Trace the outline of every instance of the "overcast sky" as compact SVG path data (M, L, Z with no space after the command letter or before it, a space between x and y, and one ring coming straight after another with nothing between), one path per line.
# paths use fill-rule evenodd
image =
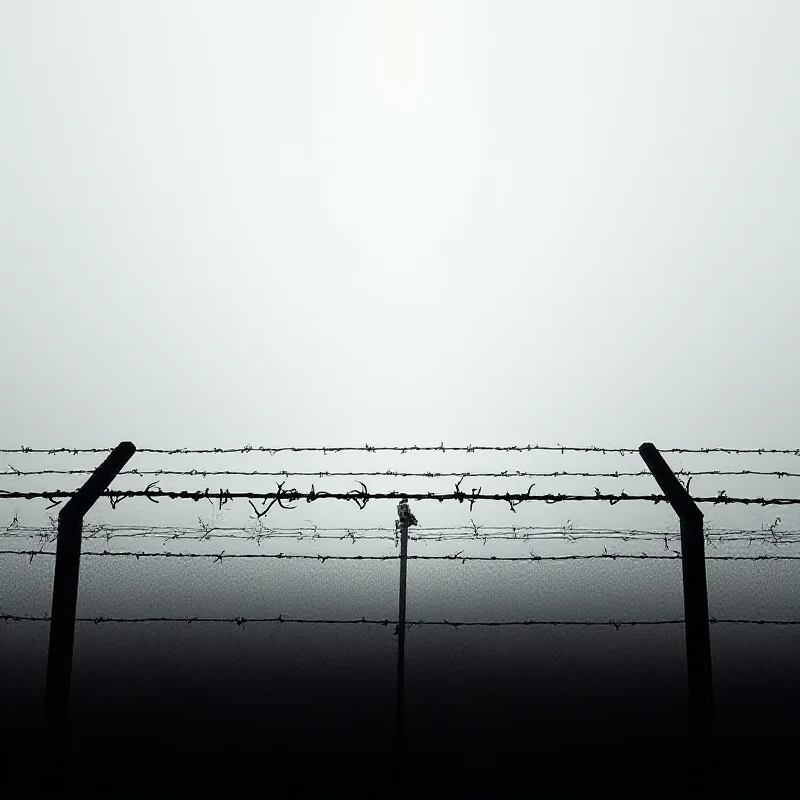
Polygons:
M151 447L259 444L546 443L683 446L794 446L797 435L798 247L800 8L796 2L414 2L81 2L4 2L0 8L0 311L3 437L9 445L108 446L126 438Z

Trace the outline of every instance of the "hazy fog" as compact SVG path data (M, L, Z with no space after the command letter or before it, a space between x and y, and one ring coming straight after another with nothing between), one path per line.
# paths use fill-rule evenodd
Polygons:
M784 445L796 434L798 379L792 361L798 328L795 215L798 199L798 5L793 2L291 2L6 2L0 9L0 266L4 439L31 445L103 445L128 438L142 445L406 442L540 442Z

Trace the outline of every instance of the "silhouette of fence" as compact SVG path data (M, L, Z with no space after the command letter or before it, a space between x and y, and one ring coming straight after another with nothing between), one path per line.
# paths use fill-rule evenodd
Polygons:
M620 448L548 446L384 447L247 447L235 449L138 449L130 443L121 443L97 470L23 470L11 465L3 477L92 474L78 491L0 491L0 499L48 500L52 509L67 499L50 531L20 525L17 517L0 535L38 537L43 545L38 549L3 549L0 556L56 557L52 615L43 616L2 613L0 619L7 623L50 622L47 694L48 723L64 737L75 624L226 623L244 627L249 624L353 625L411 626L486 627L568 626L581 627L666 626L685 625L694 750L697 781L703 783L714 779L713 753L715 749L713 696L708 625L748 625L795 626L800 620L708 618L705 561L791 561L800 559L800 555L705 555L704 544L714 541L764 541L776 546L800 543L800 531L776 531L780 517L771 526L757 530L724 530L715 534L703 530L702 516L696 504L800 505L800 497L729 497L724 490L711 497L690 497L689 486L694 475L800 477L800 473L785 471L671 471L660 453L777 454L799 456L800 450L714 448L658 450L647 442L637 450ZM80 559L88 557L151 559L205 559L216 563L231 559L260 559L328 561L401 561L401 585L407 561L526 562L609 560L681 561L683 567L685 618L657 620L532 620L500 621L404 620L401 586L401 619L304 619L281 615L270 617L75 617ZM404 545L400 555L332 555L316 554L81 550L81 539L158 537L166 541L224 538L260 541L274 539L398 540L397 529L383 528L330 528L264 529L262 518L274 507L289 509L324 499L354 502L362 510L370 500L403 500L468 503L471 510L477 501L507 502L512 513L522 502L604 502L669 502L681 519L681 550L664 554L604 553L559 555L491 556L463 555L464 551L439 555L408 554ZM534 451L640 454L649 470L630 472L398 472L319 472L204 470L121 470L135 452L174 455L196 454L313 452L325 455L351 451L404 453L417 452L529 452ZM119 474L142 476L177 475L181 476L372 477L459 478L452 492L371 492L360 479L359 488L347 492L301 491L278 482L275 492L193 491L168 491L156 487L157 480L142 490L109 490L110 483ZM219 508L236 499L247 499L258 521L258 529L224 528L201 523L200 529L91 525L83 537L83 515L101 497L107 497L113 509L124 499L142 497L156 504L163 499L218 502ZM655 476L664 495L594 493L581 495L558 493L532 494L533 483L525 493L483 493L482 488L463 491L460 484L466 477L590 477L619 478ZM473 524L469 527L430 528L406 541L532 541L556 537L573 541L582 538L665 541L679 537L664 531L580 531L528 526L484 527ZM23 447L0 452L24 454L77 454L109 453L101 448L38 449ZM56 551L44 550L44 544L56 540ZM252 502L262 500L262 511ZM402 675L402 655L397 672ZM402 679L397 697L402 698ZM687 477L685 486L677 476Z

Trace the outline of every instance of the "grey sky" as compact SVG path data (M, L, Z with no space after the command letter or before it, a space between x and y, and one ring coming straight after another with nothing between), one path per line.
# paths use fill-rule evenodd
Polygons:
M0 9L0 213L2 415L8 444L104 446L129 438L141 446L359 443L528 443L789 446L796 435L798 380L793 346L800 338L797 310L798 94L800 6L793 2L236 2L5 2Z

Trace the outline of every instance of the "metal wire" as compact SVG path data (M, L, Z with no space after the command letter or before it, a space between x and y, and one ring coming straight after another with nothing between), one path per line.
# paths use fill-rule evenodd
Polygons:
M355 502L362 510L370 500L399 500L403 498L416 501L456 501L469 503L470 510L478 500L508 502L512 511L522 502L542 502L549 503L591 501L608 502L612 505L622 501L668 502L664 495L654 495L603 494L596 487L594 495L549 494L535 495L528 493L502 493L482 494L481 489L473 490L468 494L460 490L457 484L453 493L417 493L397 491L371 493L364 487L362 491L338 492L315 491L313 484L310 492L300 492L294 489L283 489L280 484L277 492L260 493L200 490L192 491L170 491L148 488L144 490L104 491L100 496L109 498L113 508L124 498L142 497L156 503L161 499L185 499L197 502L201 500L218 501L220 509L227 502L237 499L272 501L262 513L251 503L258 517L265 515L276 503L285 510L295 508L284 504L304 500L309 503L322 499L330 499ZM694 503L758 505L800 505L800 498L767 498L729 497L724 489L715 497L692 497ZM0 499L47 499L51 504L48 509L59 505L62 500L73 497L76 493L59 490L40 492L27 492L0 490Z
M357 541L395 541L397 536L389 535L324 534L280 533L263 533L231 534L211 532L201 534L163 533L141 531L121 534L95 532L83 535L85 540L101 539L109 542L113 539L162 539L164 544L170 541L206 541L223 539L255 542L260 546L263 541L287 540L298 541L318 540L329 541L350 541L353 545ZM584 540L629 542L634 540L645 541L674 541L680 539L680 535L676 533L658 535L642 534L634 536L618 533L585 532L587 533L491 534L468 535L464 534L447 534L416 536L409 536L409 541L428 543L453 542L469 542L486 544L490 542L565 541L573 543ZM799 531L774 537L768 535L746 536L706 534L705 538L708 543L719 542L762 542L776 547L800 544ZM55 541L57 536L55 532L44 531L37 534L16 534L12 531L0 531L0 538L14 538L43 539L48 542Z
M137 559L162 558L185 559L205 559L220 563L224 559L312 560L323 563L327 561L392 561L401 559L399 555L340 555L267 553L228 553L224 550L219 553L176 552L168 551L155 552L139 551L81 551L81 557L132 557ZM542 556L532 552L529 556L506 557L502 556L464 556L463 551L447 555L407 555L407 560L434 561L459 561L463 564L467 562L521 562L576 561L606 559L615 560L681 560L681 554L674 550L672 555L642 553L638 554L603 553L599 554L576 554L557 556ZM751 556L706 556L706 561L789 561L800 560L800 555L762 555ZM31 563L36 556L56 557L56 551L32 550L0 550L0 556L27 556Z
M494 446L446 446L442 443L437 446L371 446L367 444L360 446L283 447L247 446L239 448L212 448L200 449L178 448L169 449L157 448L137 448L137 453L150 453L167 455L190 454L224 454L260 452L273 454L287 452L320 452L324 454L346 452L397 452L403 454L409 452L465 452L470 453L483 451L516 452L548 451L553 452L584 452L631 454L638 454L638 448L583 446L540 445ZM658 448L661 453L707 454L712 453L739 454L779 454L800 456L800 449L774 449L766 448L750 449L728 448ZM18 448L0 448L0 453L18 453L59 454L110 453L114 448L34 448L22 446Z
M251 477L416 477L422 478L479 477L503 478L524 477L561 478L566 477L614 478L635 477L653 477L647 469L634 472L583 472L575 471L532 472L505 470L498 472L473 472L469 471L453 472L402 472L390 470L375 472L351 472L321 471L307 472L283 470L279 471L271 471L201 470L197 469L187 470L146 470L133 469L121 471L118 475L153 476L184 476L193 477L226 476ZM800 473L777 470L772 471L742 470L737 471L717 470L694 471L690 470L678 470L673 473L677 476L693 477L698 476L764 476L800 478ZM0 477L16 477L46 475L78 475L91 474L94 470L88 469L64 470L48 469L44 470L21 470L9 464L9 471L0 473Z
M297 541L307 540L366 541L396 541L395 527L380 526L368 527L328 527L320 526L281 528L216 526L199 519L200 527L193 527L92 524L84 526L83 539L118 539L157 538L166 541L202 541L221 539L261 542L265 540L287 539ZM584 539L603 540L653 540L664 541L680 539L677 531L612 528L575 529L571 524L560 526L484 526L473 523L468 526L418 527L419 535L410 535L408 540L429 543L447 541L483 542L494 541L564 540L573 542ZM779 516L773 523L760 529L710 528L705 531L706 542L763 542L775 546L799 543L800 530L778 530ZM40 539L55 541L57 534L57 519L50 516L51 528L21 525L17 522L0 531L0 537Z
M281 615L275 617L166 617L109 617L101 616L76 618L76 622L97 624L112 623L132 624L153 623L212 623L235 624L242 628L248 623L263 623L329 625L365 625L398 626L398 621L387 619L314 619L292 618ZM422 620L406 622L406 628L419 626L480 627L561 626L600 627L613 627L617 629L630 626L663 626L684 625L685 619L653 620L531 620L527 619L511 621L474 621ZM800 625L800 620L748 619L725 619L709 618L710 624L789 626ZM50 622L49 615L39 616L7 614L0 614L0 621L11 622Z

